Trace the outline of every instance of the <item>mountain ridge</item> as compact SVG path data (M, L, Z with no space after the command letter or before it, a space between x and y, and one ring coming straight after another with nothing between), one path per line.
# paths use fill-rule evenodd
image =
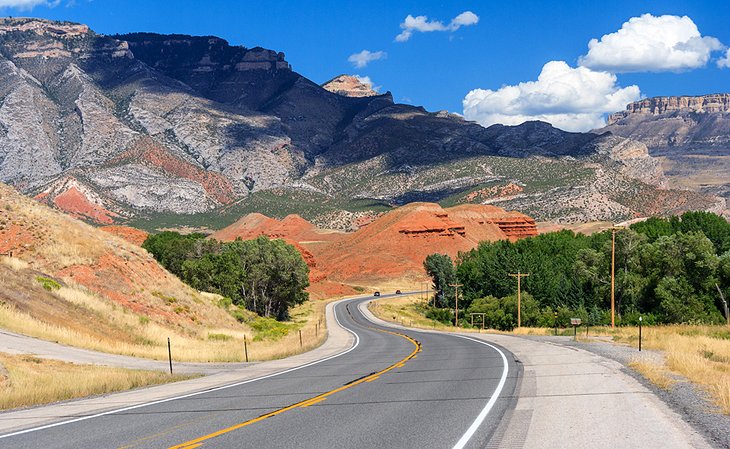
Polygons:
M165 222L215 222L224 225L257 208L280 216L296 212L320 223L333 216L345 229L365 215L412 201L469 202L474 193L513 184L525 189L518 199L497 198L509 208L520 207L539 219L575 220L579 211L589 219L631 218L649 209L629 204L638 193L647 198L671 197L671 204L717 209L717 199L708 195L660 191L663 176L648 154L636 149L632 158L623 158L616 148L634 146L608 134L568 133L536 121L513 127L498 125L486 128L449 113L431 113L420 107L394 103L391 93L355 99L332 93L294 71L280 51L230 45L221 38L139 33L110 36L98 35L85 25L30 19L0 19L0 181L11 183L25 193L93 222L98 215L152 229ZM567 204L555 204L555 197L562 197Z
M610 115L607 126L596 132L609 132L636 141L644 143L648 148L651 155L661 162L663 169L668 176L668 187L694 190L730 199L730 94L710 94L712 95L690 96L656 97L629 104L625 110Z

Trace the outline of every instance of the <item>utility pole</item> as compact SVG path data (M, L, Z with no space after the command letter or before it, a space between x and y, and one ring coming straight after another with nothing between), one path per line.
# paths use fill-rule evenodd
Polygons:
M516 274L510 274L508 275L517 278L517 297L518 301L517 308L517 322L518 320L517 327L520 328L521 326L521 278L531 275L528 273L523 273L519 272Z
M611 230L612 232L611 262L611 326L613 330L615 327L615 236L617 230L621 230L624 228L616 226L612 226Z
M459 327L458 318L458 311L459 313L458 304L458 288L464 284L460 284L456 283L454 284L450 284L448 285L455 288L455 323L456 327Z

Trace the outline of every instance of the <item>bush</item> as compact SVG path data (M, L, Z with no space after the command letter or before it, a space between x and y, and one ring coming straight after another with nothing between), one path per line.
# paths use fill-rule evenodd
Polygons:
M451 309L441 308L437 308L429 307L426 312L425 316L429 319L448 325L453 323L454 317L454 313Z
M229 335L225 334L217 333L212 333L208 334L208 340L215 341L228 341L233 339L233 337Z
M36 276L36 281L40 283L44 289L48 291L53 291L58 290L62 287L61 286L58 282L52 279L40 276L38 276L37 278Z
M275 341L289 334L289 326L271 318L260 317L249 323L249 324L256 333L254 337L254 341L271 340Z

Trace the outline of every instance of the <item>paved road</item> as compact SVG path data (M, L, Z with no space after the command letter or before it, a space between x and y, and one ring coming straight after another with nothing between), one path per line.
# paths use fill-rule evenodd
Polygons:
M173 400L10 436L0 436L0 448L185 448L367 448L378 447L417 448L484 447L507 410L514 406L514 391L519 371L511 354L495 345L460 336L391 329L368 321L357 307L363 298L337 304L334 311L339 323L357 336L355 346L347 352L314 364L257 380Z

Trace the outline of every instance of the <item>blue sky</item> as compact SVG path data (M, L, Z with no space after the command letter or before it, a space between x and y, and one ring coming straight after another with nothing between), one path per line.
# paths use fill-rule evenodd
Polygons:
M109 34L139 31L221 36L234 45L261 46L284 52L295 70L320 84L341 72L369 77L375 85L392 92L396 100L424 106L430 111L445 109L488 124L495 122L513 123L534 117L546 119L563 128L581 130L597 125L596 118L629 100L660 95L692 95L730 91L730 68L717 67L730 43L730 2L726 1L525 1L305 1L264 1L66 0L0 0L0 5L25 4L24 8L0 6L0 15L31 16L86 23L99 33ZM668 53L664 62L660 51L644 55L645 60L632 60L624 41L634 39L652 39L657 29L681 32L684 15L700 34L696 39L680 42L683 61L670 60L678 55ZM620 45L610 41L588 56L588 41L619 31L632 17L639 19ZM385 56L358 69L347 58L364 50ZM396 41L409 15L418 23L406 41ZM513 89L500 88L537 80L542 71L546 81ZM705 60L686 61L704 51ZM660 16L678 16L661 23ZM468 95L470 106L465 111L464 100ZM431 27L441 31L418 32ZM560 64L545 65L551 61L564 61ZM475 16L459 16L467 11Z

